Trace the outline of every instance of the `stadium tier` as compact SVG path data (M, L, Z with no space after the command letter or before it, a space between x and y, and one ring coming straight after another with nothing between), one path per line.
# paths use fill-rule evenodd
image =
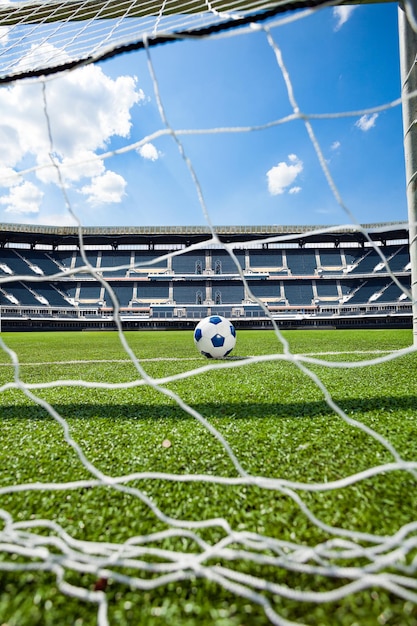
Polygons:
M203 317L215 313L232 319L237 327L270 328L272 319L282 328L319 327L412 327L412 310L410 296L411 273L407 223L389 223L364 226L358 229L299 226L266 226L216 227L216 240L208 227L175 227L83 228L83 249L81 250L77 228L2 224L0 228L0 309L2 330L75 329L110 329L115 327L115 315L119 316L125 329L191 328Z

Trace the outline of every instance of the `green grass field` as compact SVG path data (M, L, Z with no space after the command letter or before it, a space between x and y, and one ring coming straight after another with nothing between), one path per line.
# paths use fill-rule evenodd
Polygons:
M310 626L417 625L417 611L417 449L417 353L410 352L376 364L368 362L411 345L412 331L291 331L283 334L291 354L305 355L297 360L283 359L284 349L272 331L240 331L232 360L208 362L194 349L191 331L125 333L128 346L138 360L139 368L130 360L117 333L3 333L1 337L7 349L0 351L1 478L0 509L2 520L0 575L0 624L11 626L149 625L154 626L243 626L298 623ZM387 465L383 471L325 488L368 469ZM200 480L172 480L173 476L201 475ZM277 354L275 360L245 358ZM109 477L127 477L112 485Z

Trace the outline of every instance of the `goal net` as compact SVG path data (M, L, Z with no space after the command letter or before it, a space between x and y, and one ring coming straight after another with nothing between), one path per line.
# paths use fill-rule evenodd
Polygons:
M15 274L7 273L7 242L0 253L0 296L13 284L38 291L47 281L59 295L75 275L80 286L71 296L80 302L84 279L94 279L95 296L86 289L84 303L101 307L100 294L106 293L116 331L59 345L59 337L38 344L29 336L2 334L0 401L3 443L1 497L0 617L11 624L66 623L91 623L91 606L97 625L136 623L297 624L415 624L417 619L417 523L414 498L417 477L415 351L411 339L370 344L358 336L357 345L339 344L340 333L323 345L318 332L297 340L280 329L280 318L252 288L251 277L237 255L242 249L302 249L309 234L350 233L363 239L364 256L371 251L384 275L383 291L391 284L401 292L396 301L413 303L411 291L375 235L387 225L365 226L361 206L333 174L332 159L341 145L330 129L370 129L377 119L399 120L401 89L385 100L372 90L352 96L354 87L335 85L347 107L332 103L317 112L314 86L310 101L299 102L298 91L311 77L280 47L287 28L315 21L323 13L340 29L354 8L320 1L135 1L3 2L0 9L0 74L3 117L0 132L5 148L0 171L1 205L12 219L15 234L22 223L42 224L41 215L58 229L48 275L40 265L28 269L26 248L14 247ZM258 350L242 330L233 359L206 361L187 350L193 336L148 343L148 333L124 333L120 297L85 239L90 223L115 223L114 213L136 215L134 227L180 224L172 209L175 194L192 208L180 219L207 227L210 235L198 243L156 247L152 261L138 261L126 244L126 259L110 269L134 272L138 283L153 269L153 280L165 279L160 267L196 250L222 250L234 265L234 284L243 284L246 297L261 309L272 338ZM310 163L326 192L319 201L335 214L335 224L292 234L272 230L269 238L226 241L216 223L245 223L245 180L236 202L234 185L246 158L235 138L248 136L248 149L260 156L282 141L290 135L308 137ZM298 193L303 160L292 153L280 155L265 177L272 198ZM248 71L248 96L224 111L220 89L233 91L236 78ZM211 84L214 114L206 124L199 114L207 95L198 80L204 58ZM299 60L313 52L293 29L287 48ZM150 166L162 163L165 184L149 190ZM64 247L69 227L76 231L79 265ZM260 50L269 52L268 63L249 70L244 63ZM237 58L230 58L226 43L242 39ZM143 117L134 124L129 110L143 105ZM352 181L361 178L354 164L355 143L350 161ZM138 179L135 198L129 196L126 183ZM410 28L416 27L413 12L405 3ZM102 226L110 251L114 248L109 230ZM275 102L277 114L271 117L266 101ZM215 141L226 136L224 156ZM387 180L372 182L392 193ZM281 221L271 204L271 224ZM121 63L133 57L130 73ZM211 177L202 164L213 162ZM366 5L365 10L377 12L379 5ZM154 106L149 114L144 105L151 100Z

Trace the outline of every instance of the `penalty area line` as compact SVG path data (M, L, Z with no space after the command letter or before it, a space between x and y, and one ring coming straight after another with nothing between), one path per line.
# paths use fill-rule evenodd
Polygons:
M20 366L31 367L49 366L60 365L79 365L102 364L111 364L115 363L122 364L134 363L129 357L125 359L84 359L37 362L19 362ZM379 355L392 353L394 350L366 350L362 351L358 350L348 351L331 351L300 353L291 353L292 355L297 356L328 356L357 355L370 355L374 354ZM149 362L158 362L165 361L170 362L193 361L201 358L198 354L194 357L153 357L137 358L140 363ZM0 363L0 367L13 367L13 363ZM256 358L256 354L248 358Z

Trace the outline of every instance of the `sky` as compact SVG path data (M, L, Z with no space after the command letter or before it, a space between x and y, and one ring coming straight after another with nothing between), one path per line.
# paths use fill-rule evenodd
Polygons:
M144 49L39 82L22 81L0 88L0 222L51 225L73 225L78 219L83 226L146 226L205 225L208 219L215 225L339 225L354 221L365 224L407 219L401 104L390 106L401 94L397 7L396 3L328 7L303 17L285 15L269 25L271 41L262 29L228 32L229 36L195 41L177 41L150 49L150 64ZM302 118L286 120L294 113L294 105L309 119L310 130Z

